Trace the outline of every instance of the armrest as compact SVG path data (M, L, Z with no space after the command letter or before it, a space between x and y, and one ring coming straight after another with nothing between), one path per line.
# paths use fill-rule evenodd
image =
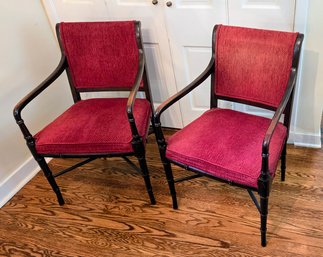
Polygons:
M131 90L129 95L127 103L127 107L126 111L127 111L128 120L129 120L133 136L134 135L138 135L137 126L136 128L135 120L133 114L133 109L137 93L139 89L141 82L144 70L145 65L143 50L139 49L139 67L135 80L134 85Z
M65 55L62 55L61 59L58 65L54 71L39 85L21 100L18 102L14 108L13 113L15 119L17 124L18 124L28 144L32 144L33 140L34 140L31 134L25 124L21 116L21 112L28 103L29 103L43 91L51 84L62 74L65 69L67 64Z
M62 74L66 67L66 58L63 54L58 65L52 73L39 85L21 100L18 102L14 108L13 114L17 122L23 119L21 117L21 112L28 103L29 103L43 91L51 84Z
M283 113L292 93L295 86L296 80L296 72L297 72L295 68L291 68L290 76L286 90L282 100L276 111L268 128L265 135L262 146L262 153L264 154L268 154L270 142L274 131L278 123L280 118Z
M160 123L160 115L168 108L173 104L186 95L199 85L206 80L209 75L214 71L214 60L212 57L207 67L197 78L184 88L177 93L166 100L160 105L158 107L155 112L154 117L155 123Z

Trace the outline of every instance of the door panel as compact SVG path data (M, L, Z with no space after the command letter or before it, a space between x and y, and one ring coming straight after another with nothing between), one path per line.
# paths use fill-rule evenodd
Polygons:
M279 30L292 31L293 29L294 18L295 0L228 0L229 23L230 25L245 26L259 28Z
M167 83L167 79L165 75L164 67L162 61L163 60L162 56L162 52L159 44L145 43L144 46L150 83L151 87L151 91L154 103L154 107L156 108L164 101L172 95L169 92L166 87ZM182 120L179 108L179 104L177 104L168 110L167 109L163 115L162 114L161 121L164 127L182 128ZM175 95L175 90L171 92ZM175 89L175 83L173 83L174 87Z
M211 53L212 51L210 47L200 47L184 46L183 48L184 68L185 76L185 80L188 84L195 79L203 70L208 64L210 60ZM186 97L186 103L185 99L181 100L183 113L190 113L189 119L186 115L182 115L186 118L183 120L185 124L187 124L198 117L200 113L210 108L210 78L209 78L187 96Z

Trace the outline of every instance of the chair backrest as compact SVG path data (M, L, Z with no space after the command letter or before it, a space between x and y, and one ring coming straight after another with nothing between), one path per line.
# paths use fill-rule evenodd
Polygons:
M129 89L133 86L139 65L139 50L138 39L140 36L136 29L140 26L134 21L118 21L114 22L63 22L59 24L57 32L61 48L67 59L70 79L72 85L78 91L82 91L118 89Z
M276 31L246 28L220 25L216 28L214 46L215 70L214 91L217 96L235 99L241 102L255 103L261 106L277 108L283 96L287 86L293 62L294 51L294 47L298 33Z

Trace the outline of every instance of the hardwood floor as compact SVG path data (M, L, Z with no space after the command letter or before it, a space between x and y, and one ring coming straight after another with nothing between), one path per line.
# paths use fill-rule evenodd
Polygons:
M179 210L171 209L171 200L153 136L151 134L147 148L147 160L157 204L150 207L142 178L121 159L100 159L88 164L57 179L66 201L64 206L60 207L44 176L40 173L34 178L0 210L0 256L178 256L312 256L323 256L323 151L319 149L311 149L288 146L286 182L279 182L279 170L271 191L268 226L268 244L266 248L260 247L259 215L246 190L240 189L206 178L201 178L177 184ZM50 164L55 171L59 171L76 160L52 160ZM187 174L181 168L174 168L175 174Z

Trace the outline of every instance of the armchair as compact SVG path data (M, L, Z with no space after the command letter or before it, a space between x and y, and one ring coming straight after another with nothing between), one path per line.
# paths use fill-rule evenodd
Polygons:
M160 154L172 198L173 208L178 209L175 184L189 179L205 176L246 189L254 202L260 214L261 220L261 245L266 247L266 238L268 207L268 200L279 159L281 159L281 180L285 180L286 158L286 146L289 130L292 105L300 52L303 34L218 25L213 29L212 42L212 57L207 67L193 82L161 104L156 110L154 117ZM195 120L173 135L166 141L163 134L160 118L164 111L201 84L201 83L211 76L210 109ZM228 109L222 109L218 107L218 100L223 100L250 105L274 111L274 116L270 119ZM187 177L174 179L171 164L177 165L196 174ZM259 203L253 192L257 192L261 198ZM283 123L279 122L283 114Z
M156 204L152 189L145 157L145 144L153 111L151 96L147 74L139 21L122 21L120 22L89 22L61 23L56 25L56 30L62 54L60 62L52 74L17 104L14 109L14 117L21 130L30 151L39 165L56 195L60 205L64 205L64 200L55 178L82 165L101 157L122 157L133 166L135 166L128 157L133 156L137 157L140 168L135 169L143 176L151 204ZM36 98L58 78L66 70L74 102L72 106L52 122L35 134L31 134L21 115L23 108ZM46 162L44 157L65 158L87 158L79 163L54 175ZM100 98L82 99L82 92L110 91L115 92L128 91L130 95L126 98ZM144 92L146 98L136 98L138 91Z

